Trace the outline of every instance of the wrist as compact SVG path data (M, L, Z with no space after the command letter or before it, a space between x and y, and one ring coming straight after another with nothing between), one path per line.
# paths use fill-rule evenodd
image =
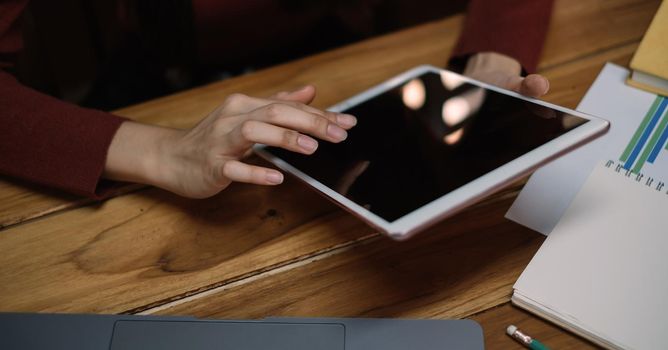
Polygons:
M182 131L180 130L127 121L123 123L112 140L108 153L103 176L108 179L131 182L141 183L163 188L169 187L173 171L168 168L172 165L171 157L173 146Z

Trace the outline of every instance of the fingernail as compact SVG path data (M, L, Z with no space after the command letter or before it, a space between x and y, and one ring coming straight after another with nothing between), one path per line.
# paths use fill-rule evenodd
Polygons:
M354 116L347 114L338 114L336 118L338 124L343 126L350 127L354 126L357 124L357 120Z
M327 128L327 135L334 139L339 140L345 140L347 136L347 132L343 129L333 124L329 124Z
M309 137L304 135L300 135L297 139L297 142L300 147L305 150L309 152L313 152L317 147L318 146L317 141Z
M283 182L283 175L279 172L275 171L271 171L267 173L266 178L267 181L272 184L279 184Z
M547 94L548 90L549 92L550 85L549 80L546 78L544 78L545 86L545 88L543 92L543 95Z

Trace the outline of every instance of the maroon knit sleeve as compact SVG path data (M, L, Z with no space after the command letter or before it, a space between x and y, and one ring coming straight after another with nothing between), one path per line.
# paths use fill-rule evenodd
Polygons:
M540 53L547 33L552 8L553 0L471 0L460 38L452 54L451 65L462 67L469 55L479 52L493 51L512 57L518 60L526 71L530 73L535 72L540 57Z
M105 182L100 180L103 171L110 142L124 119L107 113L82 108L61 101L25 87L7 72L0 70L0 173L54 187L95 198L103 196L114 186L112 182ZM11 67L11 62L7 58L15 55L22 48L21 35L17 23L28 0L2 1L0 3L0 68Z

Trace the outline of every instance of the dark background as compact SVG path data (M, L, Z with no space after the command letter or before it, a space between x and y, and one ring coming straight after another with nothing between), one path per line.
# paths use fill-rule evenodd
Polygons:
M19 57L14 73L26 84L53 96L88 107L111 110L210 82L230 77L425 22L440 19L465 10L466 0L437 1L423 0L346 0L328 1L286 0L232 0L217 1L218 11L205 12L204 20L193 12L193 3L216 3L214 0L32 0L24 16L24 34L25 48Z

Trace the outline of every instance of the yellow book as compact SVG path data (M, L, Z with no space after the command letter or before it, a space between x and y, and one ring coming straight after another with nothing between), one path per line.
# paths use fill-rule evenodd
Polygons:
M629 85L662 95L668 96L668 1L663 1L654 17L637 50L630 63L630 67L633 71L627 81Z

